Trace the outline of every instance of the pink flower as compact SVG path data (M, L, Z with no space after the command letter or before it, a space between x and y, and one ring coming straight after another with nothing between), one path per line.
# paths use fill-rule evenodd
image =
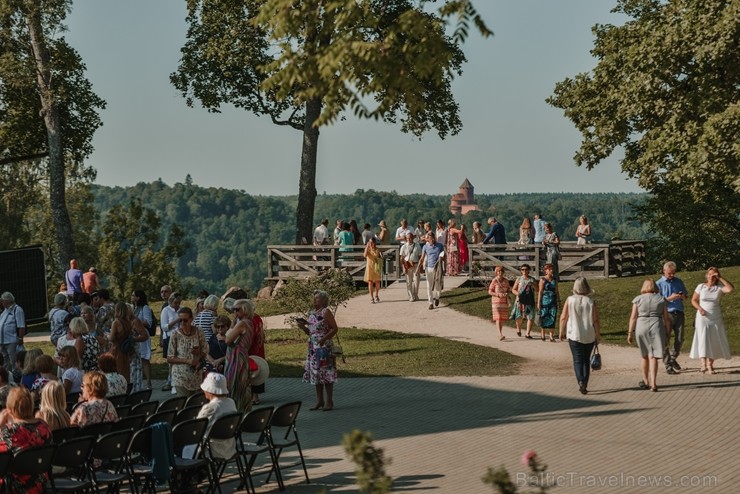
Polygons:
M537 453L533 450L526 450L522 455L521 460L522 464L526 466L530 466L530 463L537 457Z

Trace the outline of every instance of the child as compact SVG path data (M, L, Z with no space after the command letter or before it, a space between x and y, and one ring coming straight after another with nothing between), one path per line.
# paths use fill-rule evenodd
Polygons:
M81 389L83 373L80 369L80 360L75 346L64 346L59 352L60 367L63 369L62 377L62 381L66 394L73 393L80 393Z

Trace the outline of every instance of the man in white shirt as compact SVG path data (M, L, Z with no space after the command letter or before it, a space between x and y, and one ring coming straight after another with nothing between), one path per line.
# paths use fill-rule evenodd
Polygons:
M395 240L401 244L406 243L406 237L407 233L413 234L413 230L408 227L408 223L406 219L402 219L400 223L400 227L396 231L395 236Z
M410 302L417 301L421 275L420 272L415 269L419 262L421 255L421 247L414 240L414 234L407 232L406 241L400 248L400 257L404 273L406 278L407 292Z
M328 226L329 220L325 217L320 224L316 228L314 232L313 239L313 245L327 245L329 232L328 231Z

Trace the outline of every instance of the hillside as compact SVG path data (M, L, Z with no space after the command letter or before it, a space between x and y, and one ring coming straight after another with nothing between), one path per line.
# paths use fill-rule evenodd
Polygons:
M238 190L199 187L187 180L170 186L160 181L127 187L92 186L95 206L102 222L106 213L115 204L126 204L135 197L159 213L165 230L174 222L184 227L189 248L177 266L177 273L196 290L204 289L221 294L227 286L240 285L254 290L260 287L266 274L266 245L271 244L287 244L293 242L296 197L254 196ZM632 220L632 206L646 199L646 194L587 194L579 193L523 194L477 194L476 199L481 211L468 213L462 220L470 228L474 220L484 222L488 216L494 215L505 225L510 242L518 238L518 226L525 215L530 216L537 212L553 224L564 240L573 240L578 216L586 213L592 225L594 242L607 241L612 238L644 238L650 235L640 224ZM414 223L419 219L434 220L451 218L448 209L450 197L419 194L402 195L398 193L359 189L352 194L321 194L316 199L315 224L326 216L332 228L336 219L355 219L360 226L368 222L376 232L378 222L384 218L392 232L402 217ZM101 266L103 277L106 268Z

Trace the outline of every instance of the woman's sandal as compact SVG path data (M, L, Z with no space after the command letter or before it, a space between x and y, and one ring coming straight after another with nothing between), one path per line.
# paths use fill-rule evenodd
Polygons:
M323 410L324 412L333 410L333 403L331 403L331 404L324 407Z
M703 367L700 370L701 373L705 373L707 372L707 368Z
M522 336L521 331L517 331L517 336L520 337Z
M505 340L505 336L501 335L499 339L501 341Z
M708 368L707 371L708 374L711 374L714 375L718 373L712 368Z
M652 392L658 392L658 388L657 386L653 386L651 389Z
M640 389L645 390L649 389L649 386L644 382L646 381L641 380L640 382L639 380L638 386Z
M309 409L310 410L312 411L319 410L323 409L324 405L323 403L317 403L315 406Z

